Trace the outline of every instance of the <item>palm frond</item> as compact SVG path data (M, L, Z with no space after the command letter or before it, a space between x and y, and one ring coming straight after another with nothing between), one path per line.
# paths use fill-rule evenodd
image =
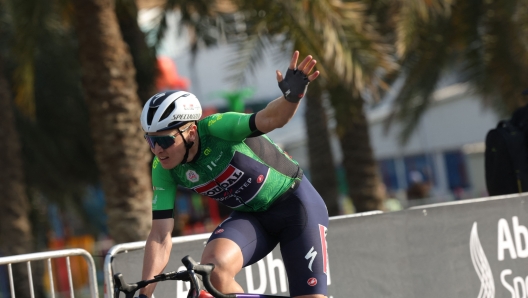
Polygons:
M444 18L450 16L451 12L451 6L454 2L454 0L433 0L429 1L417 0L412 0L410 1L399 1L398 5L400 6L399 13L397 16L397 21L396 32L398 36L396 46L397 50L397 54L401 57L410 51L418 41L415 36L419 36L422 29L422 24L425 24L435 22L436 18Z
M249 34L247 38L234 45L237 47L236 54L229 60L227 69L230 69L232 74L227 77L226 80L233 82L236 88L240 87L246 84L246 72L254 74L258 64L265 55L266 50L271 46L267 36L263 34L259 34L259 31L265 29L265 23L261 21L255 28L255 32Z
M449 17L437 17L434 22L425 23L421 22L417 25L419 35L415 36L416 42L413 46L412 51L408 49L402 62L402 74L405 78L405 81L393 104L394 108L393 112L386 123L385 127L386 131L395 118L404 124L400 134L400 143L405 143L413 132L424 113L431 104L432 98L432 94L436 88L442 73L449 63L450 53L450 41L453 37L452 25Z
M521 35L519 34L522 30L521 25L515 22L516 11L516 6L512 2L506 1L496 1L498 2L486 3L485 8L487 12L484 17L482 23L484 28L482 36L484 53L483 58L486 71L494 81L494 85L497 89L500 95L500 99L506 106L511 113L515 108L525 104L520 92L526 88L528 80L528 50L525 44L523 44Z
M284 49L295 43L297 50L301 46L305 52L313 54L319 62L318 69L327 82L344 82L359 93L367 90L373 94L377 94L377 87L387 85L381 80L382 74L395 70L397 66L390 54L392 49L377 32L374 20L365 16L368 8L363 2L355 1L346 2L333 0L301 1L223 1L233 4L244 17L246 38L227 40L238 45L239 51L229 67L242 74L240 67L246 67L250 70L255 67L249 59L258 58L260 52L256 47L266 47L264 35L269 40L279 41ZM197 40L203 41L207 35L200 32L200 24L197 20L211 20L214 16L219 20L212 25L225 31L230 22L215 5L216 0L208 4L201 1L195 2L179 0L169 0L165 9L177 7L181 10L183 23L192 27L195 35L192 49L196 50ZM230 77L236 84L242 84L243 75L234 75Z

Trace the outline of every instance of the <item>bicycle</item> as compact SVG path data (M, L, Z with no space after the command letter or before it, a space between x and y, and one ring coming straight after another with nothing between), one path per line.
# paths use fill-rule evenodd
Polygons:
M172 280L190 281L190 287L187 298L289 298L289 296L279 296L263 294L252 294L248 293L230 294L224 294L217 290L212 284L210 280L210 275L214 268L214 264L198 264L188 255L181 259L187 270L167 272L154 276L154 279L140 281L136 283L129 284L125 282L122 274L118 273L114 274L114 298L119 298L119 292L125 293L126 298L134 298L135 293L140 289L150 284L163 281Z

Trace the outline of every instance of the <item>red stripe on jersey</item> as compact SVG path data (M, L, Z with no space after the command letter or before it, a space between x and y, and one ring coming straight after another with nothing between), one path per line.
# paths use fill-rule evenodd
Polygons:
M216 180L219 184L225 180L229 177L235 172L235 168L233 166L229 165L227 169L214 180L210 182L203 186L196 188L196 192L201 193L205 192L215 187L218 184L214 181Z
M217 185L216 184L215 181L212 181L200 187L198 187L194 190L198 193L202 193L207 191L212 188Z

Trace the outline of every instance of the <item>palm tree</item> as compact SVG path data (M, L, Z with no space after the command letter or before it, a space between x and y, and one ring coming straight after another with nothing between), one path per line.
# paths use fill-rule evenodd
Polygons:
M155 48L149 46L146 41L146 36L139 27L138 21L138 10L136 1L118 0L115 3L115 9L121 33L125 42L129 47L133 60L136 71L136 80L138 87L138 95L142 103L145 103L151 96L157 92L155 85L155 80L158 72L156 60L156 53Z
M3 58L0 54L0 124L2 128L0 131L0 141L4 148L0 154L0 163L2 167L0 174L0 217L4 223L10 224L0 224L0 256L8 256L28 253L32 251L33 243L31 224L29 218L29 200L26 191L26 187L23 170L21 145L16 128L13 101L7 81L4 75L3 62ZM17 297L29 297L29 292L24 290L28 288L27 277L27 271L22 265L13 266L16 284Z
M29 145L29 160L34 161L25 166L29 174L28 179L39 193L44 193L48 199L58 199L65 201L82 195L80 190L96 183L94 178L93 163L86 165L84 161L92 160L92 145L83 135L87 135L86 128L85 113L76 106L72 106L72 97L76 98L77 90L71 90L67 82L77 79L75 63L63 62L53 66L47 65L43 68L47 73L51 68L61 73L50 73L47 79L50 88L49 81L61 75L66 70L72 72L63 78L62 86L55 87L53 93L44 87L34 98L34 87L38 82L39 74L35 72L35 51L46 37L50 37L46 30L55 30L59 36L69 35L68 19L57 19L57 10L67 10L69 6L42 5L37 1L8 1L14 26L17 30L14 55L17 62L15 81L17 88L17 104L26 115L22 120L22 129L28 135L40 138L51 150L42 150L38 155ZM145 238L150 220L148 197L150 192L148 184L149 170L141 161L150 159L147 149L129 150L123 155L117 153L118 146L113 146L114 150L98 150L99 154L107 157L98 157L99 171L113 170L113 174L105 174L105 177L116 177L103 185L106 192L110 190L109 218L110 232L115 240L119 242L140 240ZM125 136L116 139L128 144L135 142L127 139L135 130L127 128L126 121L136 124L139 116L138 109L133 103L137 97L128 93L125 89L119 89L116 94L123 102L110 106L119 110L115 119L122 120L125 124L107 122L93 121L106 131L118 128L118 134L107 133L105 137ZM136 64L142 67L142 75L137 78L141 83L144 98L152 91L152 87L153 75L144 74L156 67L147 67L145 61L150 59L155 66L151 53L138 45ZM131 44L141 44L135 36L139 36L137 25L126 23L127 13L134 14L121 1L122 30L127 32ZM108 160L112 151L114 155L125 156L124 160L132 156L130 163L122 162L124 169L119 168L120 162L102 164L102 160ZM35 106L40 105L41 115L45 108L51 108L45 101L47 94L56 101L47 116L38 117ZM61 118L50 122L48 115L62 117L61 111L70 116L66 122ZM101 93L111 97L113 91L105 92L98 86L91 89L98 89ZM134 159L139 159L137 168L131 165ZM108 111L107 115L114 111L102 108L94 111ZM102 120L101 113L90 118ZM50 135L57 129L61 129L61 134ZM127 185L121 189L109 185ZM135 139L136 147L140 142L138 134ZM138 227L137 232L131 231L129 227ZM129 84L130 89L136 90L135 84ZM108 105L107 98L98 97ZM71 134L70 126L75 129L76 133ZM134 77L134 71L126 73L125 77L130 74ZM46 57L43 61L48 62L51 57ZM56 123L62 122L62 126L56 127ZM58 162L50 162L59 156ZM79 167L84 167L84 171L77 171ZM133 209L126 217L127 209ZM49 21L50 14L56 18ZM122 198L123 203L114 202ZM56 51L63 48L56 45ZM41 48L39 53L46 54ZM67 12L60 17L68 16ZM100 136L101 128L96 135Z
M528 76L528 46L526 40L528 29L528 2L520 0L477 1L434 0L436 1L394 1L385 4L392 7L384 11L391 11L392 17L388 26L395 32L398 56L401 60L402 70L405 82L394 104L395 114L405 125L401 133L402 142L407 140L420 118L430 105L432 92L437 88L439 80L445 72L457 73L461 80L469 82L477 93L481 94L484 103L492 105L505 115L510 113L516 108L527 103L522 100L521 91L527 86Z
M337 174L334 167L334 162L331 148L330 137L328 126L327 114L323 104L323 91L319 81L310 84L309 88L304 100L306 100L305 123L309 136L307 140L311 173L311 181L314 187L319 193L324 200L330 216L341 214L338 198L339 199Z
M239 70L257 60L265 49L270 47L269 38L288 48L292 43L302 52L314 54L320 62L318 66L326 83L324 89L334 88L342 93L331 92L336 98L331 101L337 111L337 101L341 113L345 113L347 117L336 117L340 141L348 134L364 136L360 141L368 140L368 129L362 108L358 113L353 111L362 105L363 98L358 94L368 91L375 95L381 70L390 71L394 69L395 65L389 55L390 49L376 32L371 21L365 14L367 7L359 2L321 1L236 1L235 10L246 16L246 39L232 39L239 44L239 50L232 63L238 71L238 75L233 76L233 80L242 82L245 74ZM376 184L376 166L370 145L363 146L355 142L342 146L348 183L356 186L348 192L356 204L357 211L364 211L382 208L380 199L376 195L375 188L370 185ZM170 7L178 6L182 12L183 22L196 28L197 16L216 16L215 20L221 19L223 11L218 9L216 5L199 2L194 7L189 1L168 1ZM311 170L314 175L321 175L335 171L332 163L326 162L318 165L326 167ZM311 159L318 158L321 154L310 151ZM308 132L308 138L315 137L315 133ZM352 148L359 145L360 153ZM315 142L329 142L319 138ZM352 125L352 120L363 124ZM331 156L331 152L327 150L325 156ZM328 206L336 203L327 201ZM316 105L308 105L309 110ZM321 181L326 178L313 178ZM359 114L364 117L355 119ZM357 168L358 164L366 169ZM337 197L328 199L337 201ZM222 25L226 22L216 21ZM308 112L311 116L316 113Z
M0 164L2 168L0 172L0 220L0 256L8 256L29 253L34 249L34 241L30 217L31 209L24 172L22 145L16 123L14 101L7 77L8 72L5 68L5 60L13 53L8 46L0 46L0 124L2 128L0 135L0 143L3 147L0 157ZM0 0L0 45L10 45L13 41L13 30L14 24L9 20L8 3ZM29 297L28 270L21 264L13 264L13 269L15 293L17 297Z
M149 168L150 154L142 139L138 119L141 112L141 104L137 94L137 85L135 81L135 71L130 53L121 36L112 0L77 0L72 2L75 13L75 26L79 41L79 52L83 75L83 85L90 114L91 133L95 149L96 162L99 168L102 185L105 193L109 232L113 239L118 243L142 240L146 239L151 224L151 196Z

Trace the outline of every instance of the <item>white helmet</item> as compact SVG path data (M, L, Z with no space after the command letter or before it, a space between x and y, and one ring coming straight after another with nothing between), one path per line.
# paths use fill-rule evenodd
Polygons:
M190 121L196 121L200 119L202 114L201 105L195 95L185 91L164 91L156 94L150 98L144 106L141 116L141 124L144 131L148 133L174 129L179 127Z

